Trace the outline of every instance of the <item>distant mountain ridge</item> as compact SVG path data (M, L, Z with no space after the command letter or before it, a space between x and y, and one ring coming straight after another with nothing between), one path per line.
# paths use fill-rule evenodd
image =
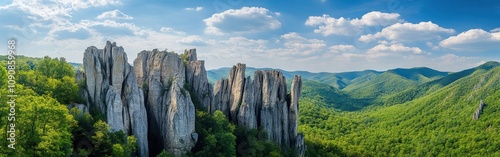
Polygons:
M342 72L338 73L322 72L317 73L305 71L288 71L280 69L273 69L281 71L286 76L284 77L290 78L295 75L301 75L304 79L309 80L316 81L327 84L342 90L348 86L353 85L359 85L368 82L376 77L385 73L390 73L394 75L399 75L402 79L407 80L420 84L440 78L449 74L449 72L443 72L435 70L430 68L424 67L418 67L416 68L410 68L408 69L400 68L384 71L366 70L362 71ZM213 83L217 80L226 76L230 69L231 68L220 68L218 69L208 70L207 73L209 81ZM247 67L246 77L250 75L254 72L258 70L273 70L270 68L259 68ZM381 82L384 78L380 78Z

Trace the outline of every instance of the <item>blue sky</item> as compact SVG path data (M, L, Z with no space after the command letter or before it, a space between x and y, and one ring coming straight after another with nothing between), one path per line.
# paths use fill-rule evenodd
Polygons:
M0 34L4 43L10 38L16 38L18 42L18 54L39 57L47 55L54 57L63 57L72 62L82 62L84 49L89 46L104 47L105 41L109 40L123 46L128 55L129 62L133 62L139 52L143 50L159 49L180 52L189 48L197 48L198 58L204 60L208 69L228 67L240 62L252 67L269 67L290 70L298 70L336 72L371 69L384 70L395 68L428 67L444 71L457 71L476 66L489 60L500 61L500 2L495 0L458 1L430 0L378 0L374 1L362 0L353 1L321 0L300 1L296 0L285 1L281 0L187 0L183 1L165 0L143 1L131 0L14 0L0 2Z

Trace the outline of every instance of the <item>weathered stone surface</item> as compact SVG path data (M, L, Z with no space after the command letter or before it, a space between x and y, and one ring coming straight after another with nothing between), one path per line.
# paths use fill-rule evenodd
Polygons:
M207 73L204 64L204 60L196 60L196 52L195 48L185 52L184 56L187 56L188 62L187 60L186 75L186 82L188 85L188 87L193 93L192 97L195 97L197 101L199 101L200 105L209 111L211 106L213 94L212 95L213 90L213 86L208 82Z
M305 156L305 152L307 148L305 144L305 139L303 134L300 134L296 136L294 141L295 145L294 146L296 151L299 156L300 157L301 157Z
M192 147L196 144L197 139L193 138L192 134L195 133L195 109L194 105L191 100L190 94L182 88L176 83L179 81L184 81L177 77L176 77L172 86L165 100L165 104L168 104L166 127L166 135L164 138L166 149L175 156L181 156L190 151Z
M233 122L237 122L238 112L241 102L242 104L243 91L244 93L245 73L246 65L244 64L238 63L237 65L233 67L229 73L228 79L229 81L229 85L231 86L229 92L230 90L229 104L230 102L230 117Z
M183 88L190 85L184 86L187 74L192 83L196 84L197 93L203 93L212 88L203 89L203 81L201 75L203 73L206 81L206 72L204 68L203 61L191 61L193 65L188 73L180 56L174 53L155 49L151 51L142 51L134 62L134 72L137 77L137 84L144 90L145 101L149 125L149 144L155 152L152 153L157 153L163 149L167 150L175 156L182 156L192 148L195 144L197 139L193 137L194 132L195 108L188 90ZM211 101L209 98L206 103L209 105Z
M236 124L252 129L257 128L256 107L255 102L256 102L254 89L254 84L251 80L249 76L248 78L246 78L243 95L243 99L239 109L238 118L237 117L238 123Z
M228 118L229 116L229 102L230 88L228 79L223 79L216 82L215 82L214 86L213 95L213 99L211 104L210 111L212 113L218 110L222 111Z
M294 77L292 81L290 93L290 101L288 117L289 121L289 127L290 139L294 139L297 135L298 123L299 110L298 112L299 106L298 108L299 99L301 95L302 82L301 77L302 76L294 76Z
M127 62L127 57L122 47L116 46L116 43L112 43L108 41L104 49L98 49L93 46L89 47L85 50L83 63L84 67L84 73L75 75L77 82L85 80L85 88L81 91L85 91L82 95L87 102L88 106L105 115L108 123L112 131L117 131L122 130L124 133L134 135L137 139L139 150L139 156L144 157L149 156L147 133L147 118L146 111L143 100L142 90L139 89L135 80L135 75L131 73L131 67Z
M229 71L228 79L224 79L217 81L214 85L214 94L211 111L212 113L216 110L220 110L224 113L229 116L231 121L248 128L255 128L262 127L267 134L267 138L286 148L296 149L301 156L305 154L304 135L297 135L298 115L298 104L300 96L302 83L300 75L293 78L290 94L288 96L286 82L284 75L279 71L274 70L258 71L254 72L254 80L244 77L245 71L245 64L238 64Z
M187 61L197 61L197 56L196 49L188 49L190 50L186 50L184 53L185 56Z
M144 97L143 92L137 85L135 74L130 71L124 83L123 90L125 94L127 109L129 113L127 117L131 123L126 123L128 127L126 128L132 128L132 134L136 136L138 145L139 152L139 156L149 156L148 137L147 135L148 131L148 122L146 109L144 105Z

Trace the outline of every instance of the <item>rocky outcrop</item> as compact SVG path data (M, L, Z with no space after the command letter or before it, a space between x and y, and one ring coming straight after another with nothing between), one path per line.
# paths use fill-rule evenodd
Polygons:
M92 110L99 112L105 115L109 126L114 131L122 131L126 134L136 136L139 150L139 155L144 157L149 156L147 130L147 125L146 110L144 104L142 92L137 86L135 75L131 70L132 68L127 62L127 57L122 47L116 46L116 43L112 43L108 41L104 49L98 49L93 46L89 47L85 50L83 62L84 68L84 73L77 72L76 81L85 82L82 96Z
M148 114L150 144L155 152L153 154L157 153L163 149L167 150L175 156L182 156L192 148L195 144L197 139L197 135L194 130L195 126L195 109L189 93L185 88L186 72L186 68L180 56L172 52L154 50L150 51L141 51L134 62L134 71L137 76L137 81L144 91L147 112ZM195 73L200 73L200 71L204 71L203 66L193 67L193 72L188 73L192 77L196 77ZM195 68L203 68L202 70Z
M483 109L485 104L484 104L483 100L481 100L479 105L477 109L473 115L473 119L475 120L479 120L479 117L482 112Z
M297 133L299 105L299 101L302 83L300 75L293 78L290 94L287 94L287 88L285 78L281 72L276 70L260 71L255 71L253 82L249 77L245 78L245 64L238 64L233 67L229 73L228 79L223 79L216 82L214 86L213 99L211 106L211 113L215 110L220 110L229 117L234 123L251 128L255 128L262 127L267 134L267 138L286 148L296 149L301 156L305 154L304 136Z
M92 46L86 49L84 56L84 72L79 72L75 75L76 81L84 87L81 92L91 111L95 111L104 114L112 131L122 131L127 134L136 136L139 147L139 156L155 155L164 149L177 157L182 156L191 150L195 145L198 139L198 135L195 131L195 104L211 113L220 110L234 123L249 128L262 128L267 134L267 138L288 149L295 149L303 157L306 148L304 144L304 136L297 133L299 106L299 101L302 83L300 76L295 76L292 81L290 93L288 95L285 77L280 71L272 70L255 72L253 78L245 77L246 64L236 64L229 73L228 78L217 81L213 86L208 81L204 60L197 60L196 49L186 50L181 56L172 52L154 50L140 52L135 60L133 68L127 62L127 57L122 47L118 47L115 43L108 42L103 50Z
M186 58L186 81L188 90L192 91L193 95L192 95L199 103L205 110L210 111L210 106L212 99L213 86L208 82L207 73L204 64L206 63L202 60L197 60L196 49L192 49L185 51L184 55Z

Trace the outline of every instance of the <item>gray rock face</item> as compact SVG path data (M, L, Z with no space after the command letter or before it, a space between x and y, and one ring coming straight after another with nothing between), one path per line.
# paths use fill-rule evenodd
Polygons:
M190 50L186 50L184 53L185 57L186 55L186 60L189 61L197 61L197 56L196 49L188 49Z
M206 69L205 69L203 60L196 60L196 52L195 48L190 50L186 51L184 55L187 56L186 78L186 82L190 91L194 92L192 96L196 98L197 101L208 111L210 111L212 101L213 91L213 87L208 81Z
M86 85L82 95L87 102L88 106L96 111L104 114L107 118L107 122L113 131L117 131L122 130L124 133L134 135L137 139L139 151L139 156L144 157L149 156L147 130L147 119L146 110L144 105L142 92L137 86L135 76L131 71L131 67L127 62L127 56L122 47L116 46L116 43L112 43L108 41L104 49L98 49L93 46L89 47L85 50L83 62L84 68L84 73L76 75L76 80L81 81L85 80Z
M214 86L213 95L213 99L211 104L210 111L212 113L218 110L222 111L226 116L229 116L229 102L230 88L228 79L223 79L216 82L215 82Z
M285 77L280 71L273 70L269 71L255 71L253 80L244 77L245 71L245 64L238 64L233 67L229 73L228 79L224 79L217 81L214 85L213 99L211 107L211 111L220 110L228 116L233 122L248 128L255 128L262 127L267 133L267 138L286 148L296 149L301 156L305 154L304 136L297 134L299 101L302 83L300 75L293 78L290 94L287 96L287 89Z
M231 93L229 98L230 108L230 114L229 116L233 122L237 122L238 111L242 102L243 92L244 92L245 74L246 65L244 64L238 63L237 65L233 67L229 73L228 80L229 80L230 90L231 88L230 93Z
M244 88L242 102L239 109L237 121L239 122L236 124L242 125L248 128L252 129L257 128L257 118L256 109L257 111L255 97L256 93L253 91L255 90L253 80L252 82L249 76L246 80Z
M194 105L191 100L189 93L179 86L176 82L179 81L184 81L176 77L172 86L167 96L164 100L168 107L167 111L166 124L165 129L166 135L164 138L166 149L171 153L176 156L181 156L190 151L191 149L196 143L197 138L192 137L195 132L195 109Z
M202 93L211 88L202 89L203 81L199 75L203 73L206 80L206 72L202 61L190 61L194 65L187 71L180 56L174 53L155 50L150 51L142 51L134 62L134 71L139 85L145 92L145 101L149 123L149 137L152 138L150 145L158 147L155 149L166 149L176 156L182 156L192 148L195 144L197 139L193 139L195 119L195 108L188 91L184 87L187 73L190 81L196 85L197 92ZM210 104L210 98L207 103ZM195 80L200 79L201 81Z

